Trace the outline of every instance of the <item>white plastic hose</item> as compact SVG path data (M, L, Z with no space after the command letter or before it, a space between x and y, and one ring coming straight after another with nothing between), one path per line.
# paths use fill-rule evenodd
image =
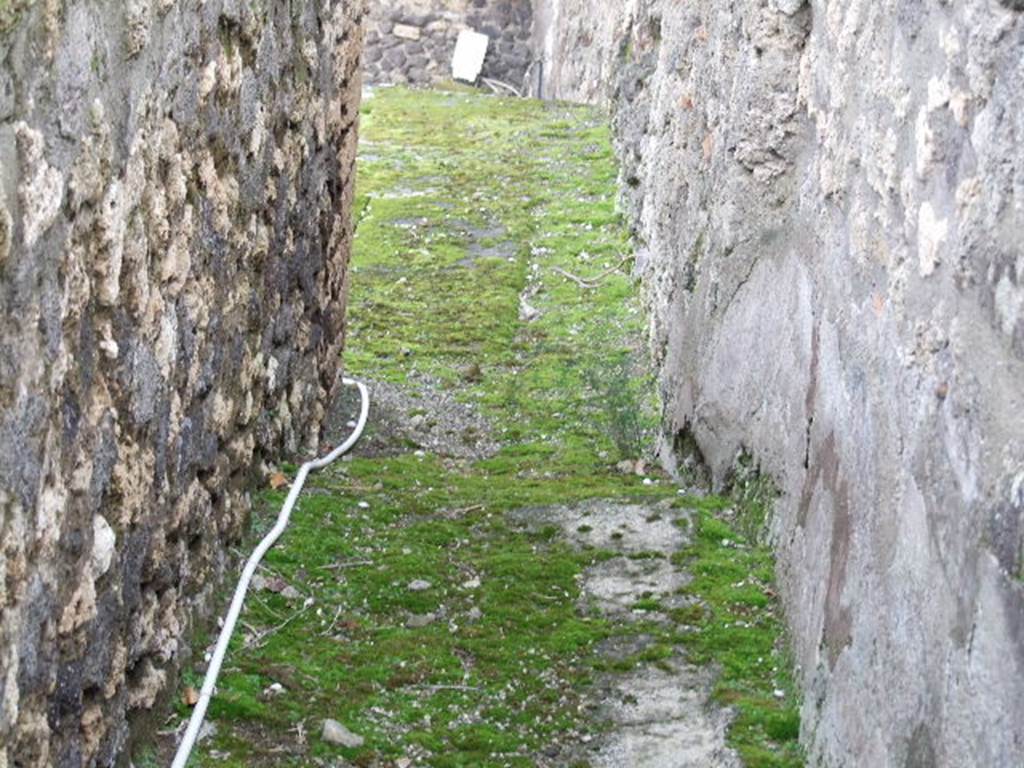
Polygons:
M347 386L357 386L361 396L361 409L357 424L351 435L340 445L323 457L307 462L300 467L274 527L257 546L247 561L237 586L227 615L225 619L198 698L186 731L173 760L172 768L185 768L198 737L232 635L243 606L244 600L257 567L267 552L275 543L287 527L292 510L310 472L326 467L352 448L361 436L365 428L369 412L369 394L365 385L360 382L345 378L342 382Z

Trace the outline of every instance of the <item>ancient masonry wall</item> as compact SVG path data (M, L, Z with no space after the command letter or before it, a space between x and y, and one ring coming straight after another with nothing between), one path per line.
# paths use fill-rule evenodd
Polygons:
M0 460L0 766L110 766L125 747L131 723L152 708L172 683L194 620L205 612L225 567L226 547L243 534L254 472L268 459L313 450L340 354L359 92L362 0L254 4L237 0L9 0L0 7Z
M539 0L536 47L546 60L546 96L607 102L612 109L623 168L624 199L644 246L637 263L651 311L653 351L660 367L666 425L665 458L671 466L702 460L721 484L741 452L751 454L782 490L773 531L804 699L804 735L812 766L1024 766L1024 92L1024 6L1016 0L951 0L942 4L870 0L723 0L681 3L673 0Z
M394 0L371 3L366 32L365 77L369 83L427 85L451 80L451 62L459 30L470 29L488 35L491 40L482 75L521 88L531 64L532 0Z

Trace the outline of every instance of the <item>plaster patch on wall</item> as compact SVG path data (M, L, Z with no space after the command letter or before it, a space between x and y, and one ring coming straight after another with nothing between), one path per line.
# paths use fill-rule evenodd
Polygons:
M1010 279L1008 275L1004 275L997 284L995 290L995 305L1003 332L1008 336L1012 336L1018 325L1024 318L1024 289L1014 284Z
M48 164L44 157L44 142L42 133L29 127L25 122L20 122L14 127L22 166L22 181L18 188L22 213L25 245L30 249L55 221L60 211L64 190L64 180L60 172Z
M13 236L13 220L2 200L0 200L0 268L4 265L10 253Z
M949 228L947 220L938 218L933 207L930 202L925 202L919 207L918 224L918 250L919 272L922 277L927 277L933 274L942 260L942 249L947 237Z

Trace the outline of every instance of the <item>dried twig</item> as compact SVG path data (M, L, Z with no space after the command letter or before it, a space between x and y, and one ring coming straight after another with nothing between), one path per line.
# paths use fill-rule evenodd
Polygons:
M504 91L513 95L521 99L523 96L522 92L518 89L511 85L502 81L491 78L482 77L481 81L489 87L496 93Z
M296 724L292 730L296 733L297 739L300 746L304 746L306 742L306 731L304 722L300 720Z
M320 633L321 636L328 636L332 633L343 610L343 606L339 606L329 626L325 630Z
M562 602L566 599L561 596L554 596L548 595L538 594L534 596L537 599L542 600L548 602Z
M434 691L449 690L471 692L483 692L482 688L476 686L460 685L437 685L415 684L417 685L404 686L412 689Z
M268 613L275 618L281 620L283 617L269 606L266 602L257 596L256 594L251 595L251 599L257 603Z
M588 278L582 278L571 273L560 267L554 267L553 271L565 277L585 289L592 289L597 288L602 280L618 271L624 264L633 258L632 256L625 256L619 263L595 276Z
M261 633L254 645L255 648L260 648L264 646L268 638L288 625L299 616L307 611L311 605L307 605L295 612L279 624Z
M483 510L485 505L483 504L475 504L469 506L453 510L452 510L447 514L454 515L458 515L467 514L478 511Z
M330 570L339 570L356 567L373 565L373 560L353 560L333 563L321 566L320 567L321 569Z

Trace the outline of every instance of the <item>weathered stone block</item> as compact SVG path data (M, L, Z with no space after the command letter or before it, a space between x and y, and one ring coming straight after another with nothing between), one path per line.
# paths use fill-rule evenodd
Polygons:
M395 24L392 30L392 34L401 39L413 41L418 41L421 37L421 27L405 24Z

